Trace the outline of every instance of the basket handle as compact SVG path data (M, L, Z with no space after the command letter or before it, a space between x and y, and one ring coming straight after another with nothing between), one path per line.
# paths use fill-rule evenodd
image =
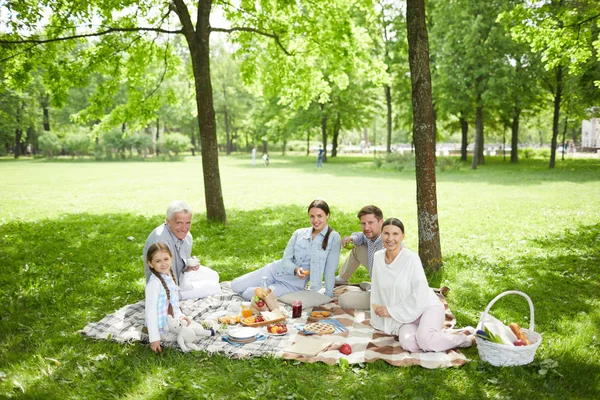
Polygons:
M532 302L529 296L522 292L514 290L510 290L502 293L496 296L488 305L482 315L479 323L477 329L482 331L485 317L488 313L492 306L501 298L507 295L511 294L515 294L520 295L528 301L530 310L530 325L529 329L534 333L534 307Z

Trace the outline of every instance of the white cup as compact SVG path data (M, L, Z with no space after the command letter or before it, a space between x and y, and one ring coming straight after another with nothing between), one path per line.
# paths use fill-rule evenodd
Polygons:
M187 267L197 267L200 265L199 260L197 257L187 258L186 263Z

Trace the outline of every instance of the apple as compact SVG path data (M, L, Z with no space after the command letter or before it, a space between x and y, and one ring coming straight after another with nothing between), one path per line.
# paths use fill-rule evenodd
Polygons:
M517 339L514 343L513 342L514 346L525 346L525 342L520 339Z
M346 243L345 248L349 250L353 249L355 246L353 242L352 241L348 241L350 242Z
M352 353L352 349L350 345L346 343L345 343L340 346L339 351L343 354L348 355Z
M264 300L260 299L257 301L256 302L256 306L260 308L264 307L265 303Z

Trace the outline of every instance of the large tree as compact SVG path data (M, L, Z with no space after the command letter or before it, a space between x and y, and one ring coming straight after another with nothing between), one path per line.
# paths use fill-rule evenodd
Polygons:
M577 76L582 74L582 68L592 57L598 57L594 53L594 46L600 47L597 37L597 31L600 24L600 3L592 0L551 0L543 2L524 1L513 9L503 15L505 20L511 20L513 25L511 31L514 38L529 44L534 51L540 54L545 67L550 77L546 82L545 86L551 94L553 106L553 118L550 161L549 168L555 168L557 142L560 128L560 116L561 108L565 102L564 94L571 92L565 86L567 75Z
M415 149L419 243L419 255L425 267L431 270L438 270L443 264L439 234L439 224L437 206L435 160L435 137L431 79L429 56L429 49L424 0L408 0L406 14L409 57L412 85L413 123L413 133Z

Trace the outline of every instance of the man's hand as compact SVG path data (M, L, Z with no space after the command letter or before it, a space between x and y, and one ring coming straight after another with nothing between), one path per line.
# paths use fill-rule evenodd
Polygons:
M184 272L196 271L198 270L200 266L198 265L196 266L190 266L185 269Z
M341 245L341 247L345 247L347 244L347 243L352 241L352 237L351 236L347 236L343 238Z

